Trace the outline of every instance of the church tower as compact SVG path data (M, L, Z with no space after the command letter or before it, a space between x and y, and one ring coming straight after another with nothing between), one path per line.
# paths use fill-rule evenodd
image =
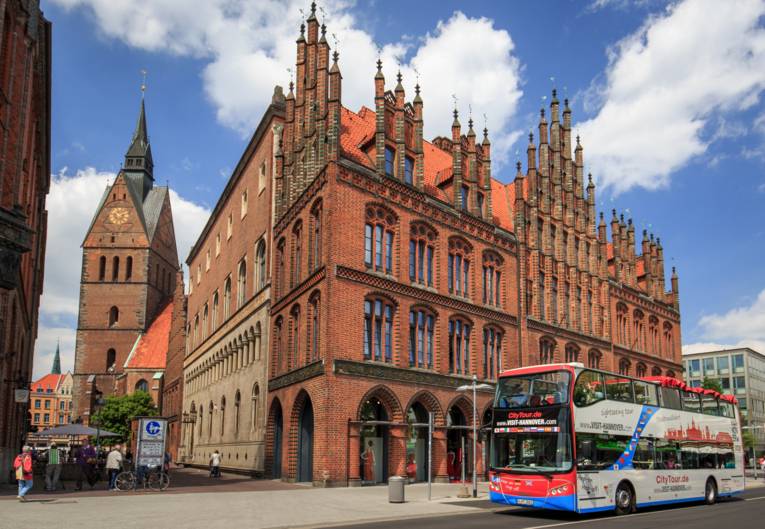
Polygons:
M145 104L142 97L137 123L121 169L113 183L106 188L84 239L78 324L75 355L73 419L87 423L94 404L102 396L132 392L126 385L125 367L131 352L157 316L173 299L179 266L168 187L154 186L153 161L147 128Z

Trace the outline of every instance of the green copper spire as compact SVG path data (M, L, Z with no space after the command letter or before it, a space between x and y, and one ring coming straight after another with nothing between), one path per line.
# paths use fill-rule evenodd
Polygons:
M57 340L57 346L54 358L52 367L51 374L55 374L59 375L61 374L60 355L60 350L59 343Z

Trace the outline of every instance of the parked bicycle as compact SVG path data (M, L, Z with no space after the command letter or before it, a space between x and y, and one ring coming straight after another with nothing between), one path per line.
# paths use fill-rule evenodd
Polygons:
M137 470L127 470L122 472L117 475L115 483L115 488L119 491L124 492L137 490L140 485L144 490L148 488L155 491L164 491L169 487L170 481L169 475L163 471L161 466L151 468L147 467Z

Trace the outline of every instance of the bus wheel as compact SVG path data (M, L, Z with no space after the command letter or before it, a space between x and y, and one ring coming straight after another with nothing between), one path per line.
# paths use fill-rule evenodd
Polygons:
M718 494L717 487L714 479L710 478L706 481L705 492L705 503L708 505L712 505L716 503Z
M617 515L625 515L634 511L635 499L632 488L630 486L627 482L621 482L617 488L615 497L616 511Z

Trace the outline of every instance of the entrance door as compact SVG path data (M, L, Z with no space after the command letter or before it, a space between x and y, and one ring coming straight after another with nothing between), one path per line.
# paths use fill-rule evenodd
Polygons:
M300 417L298 447L298 474L297 478L299 482L311 482L313 477L312 475L313 467L312 457L313 447L313 438L314 420L312 406L310 399L307 399Z
M276 410L275 414L274 433L273 462L273 478L281 478L282 474L282 449L283 427L283 421L281 407L279 406Z
M467 460L468 445L467 432L464 428L467 424L465 416L461 410L454 405L449 411L447 418L449 429L447 435L447 471L451 481L460 481L463 477L463 472L466 472L467 467L465 464ZM465 475L466 478L470 476Z

